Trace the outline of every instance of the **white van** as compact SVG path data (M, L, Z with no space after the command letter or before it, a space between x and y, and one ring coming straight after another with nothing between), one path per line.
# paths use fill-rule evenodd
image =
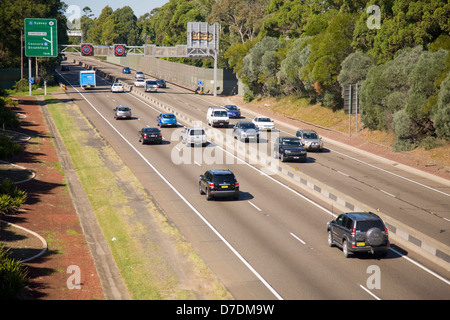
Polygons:
M229 122L229 118L228 113L226 109L222 107L209 107L207 113L207 121L208 125L215 127L218 126L228 128Z

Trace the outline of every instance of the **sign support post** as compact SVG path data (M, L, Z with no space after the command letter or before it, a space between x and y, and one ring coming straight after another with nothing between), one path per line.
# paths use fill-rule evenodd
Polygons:
M33 95L32 94L32 66L31 57L29 57L28 60L28 67L29 71L28 69L29 76L28 80L29 84L29 96Z

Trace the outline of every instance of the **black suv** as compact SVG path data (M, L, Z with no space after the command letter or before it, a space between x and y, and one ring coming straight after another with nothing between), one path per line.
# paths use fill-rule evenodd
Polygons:
M302 146L300 139L295 137L278 137L274 144L274 158L280 158L284 162L288 160L292 160L306 162L307 160L307 152Z
M239 184L236 179L233 173L229 170L208 170L202 175L200 175L199 188L200 194L206 194L206 199L210 200L216 197L233 197L236 201L239 197Z
M332 246L336 245L342 248L343 253L347 258L351 253L362 252L368 252L382 256L386 255L389 249L390 245L388 238L388 231L380 217L372 212L356 212L352 213L344 213L339 215L336 220L329 221L327 226L328 238L328 244Z

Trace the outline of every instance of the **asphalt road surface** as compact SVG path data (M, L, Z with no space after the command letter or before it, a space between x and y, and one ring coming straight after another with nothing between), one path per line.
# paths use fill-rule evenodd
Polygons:
M220 135L203 148L190 148L181 143L179 137L184 122L180 118L178 128L162 128L164 143L160 145L143 145L138 142L138 130L147 125L156 126L156 116L165 111L156 105L130 93L110 93L110 82L97 77L98 88L91 90L82 90L78 83L78 71L83 69L69 63L71 70L61 74L68 83L67 92L85 114L126 163L208 265L218 275L235 299L450 299L449 272L413 254L401 255L402 249L394 245L385 258L377 259L370 255L361 255L346 260L340 249L328 247L326 239L326 224L335 214L320 200L305 193L292 181L272 171L259 161L247 158L243 161L236 150L221 146ZM287 165L304 170L308 174L342 191L364 199L370 206L381 207L398 220L413 220L417 226L441 242L450 243L450 232L440 232L450 224L449 204L450 192L448 187L436 181L388 165L332 145L326 145L325 153L308 153L308 163L292 163ZM233 171L239 181L241 193L238 201L228 199L209 201L198 190L199 175L210 169L228 168ZM156 96L158 100L203 122L205 129L211 130L205 124L207 107L215 103L211 97L199 96L168 83L168 88L160 89ZM276 122L279 132L267 133L257 146L234 141L236 148L255 148L270 152L271 139L278 134L291 136L296 133L288 126ZM113 110L118 104L132 107L133 118L129 120L114 120ZM133 75L121 75L125 83L133 84ZM247 113L244 120L250 120L255 115ZM227 129L217 129L224 134Z

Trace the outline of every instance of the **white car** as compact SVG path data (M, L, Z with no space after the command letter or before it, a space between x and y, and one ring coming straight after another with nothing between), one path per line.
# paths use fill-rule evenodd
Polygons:
M111 92L124 92L124 88L123 84L116 82L117 83L113 83L113 85L111 87Z
M258 116L253 119L253 121L252 121L259 130L273 130L274 128L274 122L268 117L262 116Z
M134 83L134 86L137 87L144 87L145 85L145 80L143 79L136 79Z
M204 129L200 127L188 127L183 130L182 135L182 143L192 146L197 145L205 146L207 143L207 137L206 133Z
M145 77L143 72L141 71L136 71L135 76L136 79L144 79Z

